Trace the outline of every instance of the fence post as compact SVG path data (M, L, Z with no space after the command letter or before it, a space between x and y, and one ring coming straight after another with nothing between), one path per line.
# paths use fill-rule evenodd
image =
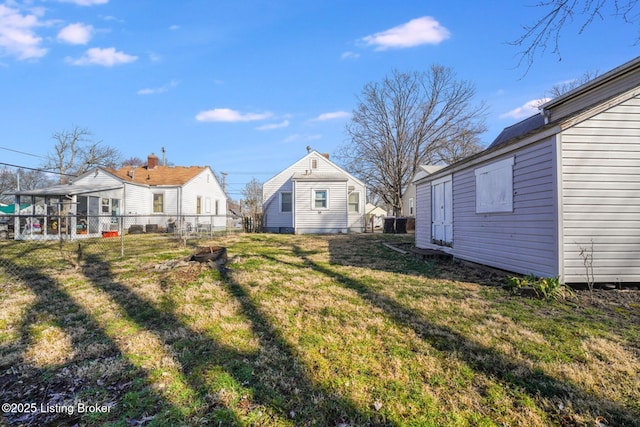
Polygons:
M119 218L119 222L120 222L119 226L120 234L121 254L122 259L124 256L124 216L120 214Z

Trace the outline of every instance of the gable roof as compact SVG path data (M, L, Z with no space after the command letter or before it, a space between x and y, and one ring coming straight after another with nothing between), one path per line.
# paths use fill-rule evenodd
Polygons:
M171 185L183 185L208 168L209 167L193 166L188 167L178 166L174 167L166 166L157 166L153 168L149 168L146 166L134 168L130 166L126 166L119 169L105 169L110 173L122 180L126 182L152 186Z
M287 167L287 168L272 177L268 179L265 183L266 184L277 179L283 174L287 173L288 170L299 163L302 162L311 157L317 157L323 161L327 162L331 166L336 169L336 173L347 177L366 188L366 185L362 181L343 169L331 160L325 155L321 153L316 150L312 150L303 157ZM317 177L320 179L321 175L320 173L314 172L308 175L310 176ZM295 179L301 180L304 175L296 174ZM286 178L294 178L293 174L292 174ZM329 173L324 173L322 176L326 175Z

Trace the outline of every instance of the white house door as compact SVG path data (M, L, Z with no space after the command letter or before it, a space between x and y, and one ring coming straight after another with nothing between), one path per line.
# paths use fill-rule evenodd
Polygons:
M452 179L450 175L441 179L432 182L432 242L442 245L451 245L453 241L453 208L452 185Z

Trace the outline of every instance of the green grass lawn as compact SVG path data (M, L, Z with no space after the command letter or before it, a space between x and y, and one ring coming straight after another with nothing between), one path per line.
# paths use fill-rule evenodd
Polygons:
M228 247L228 267L221 272L202 264L175 262L195 250L143 237L138 255L121 259L106 250L84 249L82 258L25 267L7 253L25 253L18 244L3 244L1 256L15 264L0 264L0 401L38 405L39 414L15 405L3 414L3 422L10 425L136 425L383 426L509 426L640 425L640 334L638 292L613 291L618 298L613 306L580 290L575 299L555 302L515 296L501 288L500 276L457 262L421 262L382 246L383 241L411 241L412 236L368 235L305 236L258 234L225 235L209 244Z

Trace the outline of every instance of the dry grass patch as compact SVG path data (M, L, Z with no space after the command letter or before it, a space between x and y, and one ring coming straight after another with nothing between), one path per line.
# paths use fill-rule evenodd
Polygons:
M312 236L250 234L232 235L198 245L227 246L229 262L221 272L200 264L177 262L187 256L190 249L167 246L141 237L140 256L109 262L99 250L88 250L80 269L68 271L50 267L31 270L31 279L2 288L0 323L0 391L5 401L26 398L47 402L80 400L111 405L113 411L100 415L35 415L25 421L37 424L126 425L245 425L390 426L591 425L604 419L611 425L639 425L640 328L633 314L639 300L631 292L617 307L573 302L550 302L514 297L499 287L499 276L467 264L420 262L383 247L382 241L410 241L411 236L365 235ZM23 424L18 415L4 414L6 424Z

